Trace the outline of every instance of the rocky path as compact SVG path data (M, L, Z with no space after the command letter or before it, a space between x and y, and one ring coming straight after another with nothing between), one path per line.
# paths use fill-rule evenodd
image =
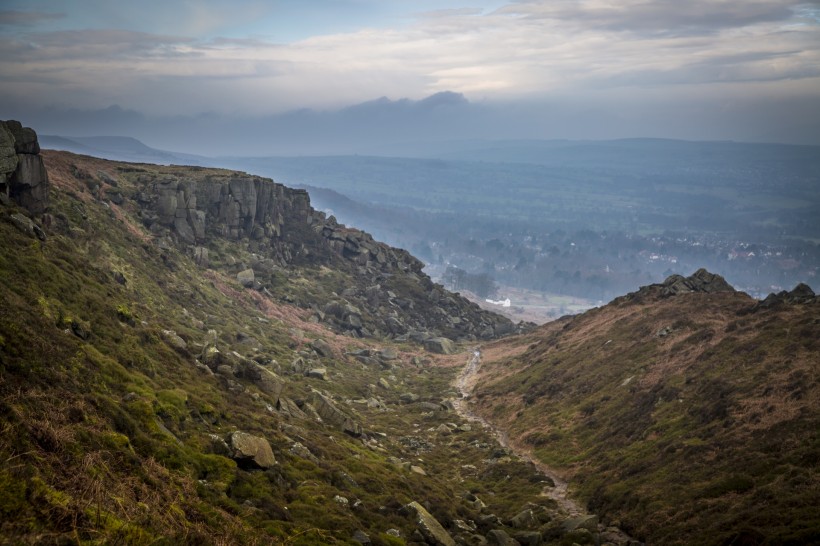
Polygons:
M477 379L477 373L481 363L481 350L477 347L472 353L469 360L457 378L455 385L461 397L453 402L456 412L463 418L469 421L478 423L492 432L499 443L504 447L511 450L516 456L533 464L539 472L547 476L554 482L554 486L548 486L542 491L542 495L554 500L563 511L570 517L583 517L592 515L584 508L568 496L568 483L555 473L555 471L536 459L528 452L510 443L508 435L505 431L496 427L484 418L476 414L469 409L468 400L472 393ZM622 530L610 527L607 530L611 538L616 539L618 544L640 544Z

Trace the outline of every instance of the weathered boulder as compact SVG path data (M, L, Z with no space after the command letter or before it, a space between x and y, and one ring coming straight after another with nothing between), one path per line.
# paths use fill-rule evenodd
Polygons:
M243 432L239 431L235 431L229 435L227 442L232 451L232 457L239 464L251 468L265 469L277 464L270 445L266 439Z
M10 215L10 220L15 227L22 232L32 237L35 237L41 240L45 240L46 236L42 229L33 221L29 218L19 213Z
M239 282L245 287L250 288L254 286L255 280L254 270L249 268L238 273L236 277Z
M329 358L333 357L335 353L329 343L327 343L324 339L318 338L312 341L310 345L319 356Z
M508 535L505 531L499 529L488 531L486 536L488 544L494 546L520 546L519 542Z
M312 404L319 416L325 421L340 428L344 432L353 436L357 437L361 435L363 431L362 426L351 417L343 412L327 397L318 392L314 391L312 398Z
M306 372L306 376L312 378L323 380L327 380L327 369L323 367L321 368L315 368L310 370Z
M425 349L433 353L449 355L455 353L455 345L450 339L442 337L436 337L424 340L424 345Z
M417 529L422 535L427 543L436 546L455 546L456 542L452 537L436 519L422 506L418 502L414 501L405 506L405 509L416 516Z
M18 161L16 169L10 178L10 196L21 206L27 209L33 214L39 214L44 212L48 205L48 191L49 183L47 174L41 155L18 154Z
M36 133L33 129L27 127L23 127L19 121L13 120L2 122L13 136L15 152L18 154L30 154L35 155L40 153L40 148Z
M179 351L187 351L187 344L184 339L179 336L174 330L162 330L162 336L166 343L175 349Z

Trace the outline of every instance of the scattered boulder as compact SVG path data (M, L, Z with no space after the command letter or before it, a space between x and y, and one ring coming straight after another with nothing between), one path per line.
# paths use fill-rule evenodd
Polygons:
M452 537L434 517L422 506L418 502L414 501L405 506L405 510L416 515L417 530L421 533L426 543L437 546L456 546L456 542Z
M520 546L519 542L508 535L505 531L499 529L488 531L486 536L488 544L494 546Z
M358 438L363 432L362 426L352 418L337 408L337 406L327 397L318 392L314 391L312 398L312 404L315 410L322 420L338 427L344 432Z
M424 339L424 348L429 351L434 353L447 355L455 353L455 346L452 340L442 337Z
M243 432L239 431L235 431L228 436L227 443L232 451L232 457L241 466L248 468L266 469L275 465L276 461L270 445L266 439Z
M314 350L320 357L331 358L335 356L335 353L332 347L324 339L318 338L312 341L310 345Z
M255 275L253 269L249 268L238 273L236 276L238 282L247 288L253 288L255 281Z
M327 373L327 369L323 367L319 368L315 368L310 370L306 372L306 376L309 377L322 380L328 380Z
M12 223L18 230L31 237L36 238L42 241L46 240L46 235L39 225L29 218L19 213L16 213L9 216Z
M162 337L170 346L179 351L187 351L187 343L173 330L162 330Z

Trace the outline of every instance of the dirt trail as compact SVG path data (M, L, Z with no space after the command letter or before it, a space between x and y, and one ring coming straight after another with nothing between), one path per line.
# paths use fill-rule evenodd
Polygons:
M491 431L501 445L513 451L516 456L531 463L543 474L554 480L554 487L546 486L542 492L542 495L555 500L561 509L571 517L577 517L591 515L588 511L571 499L568 494L568 484L550 468L534 458L531 454L517 446L510 444L509 438L506 432L496 427L482 417L472 412L468 406L468 400L475 386L477 379L477 373L481 363L481 350L477 347L457 378L455 386L462 397L453 401L456 412L463 418L469 421L476 422ZM617 533L624 544L634 541L631 537L619 529Z

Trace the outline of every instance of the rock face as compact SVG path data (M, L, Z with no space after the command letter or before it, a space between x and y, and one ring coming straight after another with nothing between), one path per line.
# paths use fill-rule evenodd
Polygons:
M270 445L267 440L241 431L237 431L230 434L227 443L232 451L232 457L241 465L245 465L251 468L265 469L277 464Z
M139 173L135 178L141 221L157 238L173 240L204 266L219 266L208 258L207 248L221 238L243 245L256 256L254 263L238 264L232 272L244 287L262 290L275 285L277 271L306 267L325 267L345 273L352 281L341 294L328 302L327 297L312 299L306 294L294 303L315 309L315 318L353 337L389 337L402 341L444 337L455 340L489 339L514 332L517 327L506 318L483 310L460 296L448 292L422 272L423 264L407 252L378 242L365 232L346 227L312 208L306 191L289 188L268 179L237 172L191 171L183 175ZM211 256L218 254L215 244Z
M49 182L42 158L39 154L40 149L36 134L31 128L24 127L16 120L0 121L0 191L15 200L17 204L27 209L33 214L42 214L48 208L48 198Z
M452 537L434 517L422 506L418 502L414 501L405 506L408 511L416 515L418 529L424 538L426 543L437 546L455 546L456 542Z

